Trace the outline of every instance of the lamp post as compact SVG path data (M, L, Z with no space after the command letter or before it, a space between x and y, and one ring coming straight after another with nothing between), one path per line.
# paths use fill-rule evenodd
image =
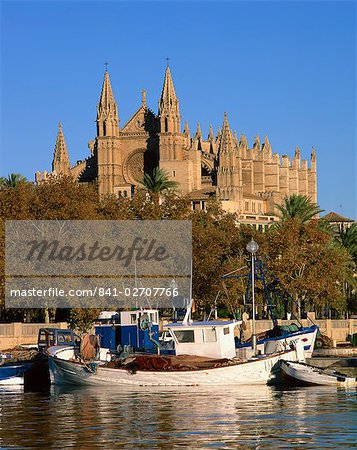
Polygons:
M255 255L257 252L259 248L258 244L255 242L253 238L252 238L250 242L247 244L246 248L249 253L251 253L251 264L252 286L252 308L253 312L252 321L252 344L253 354L256 355L257 353L257 341L256 337L255 316Z

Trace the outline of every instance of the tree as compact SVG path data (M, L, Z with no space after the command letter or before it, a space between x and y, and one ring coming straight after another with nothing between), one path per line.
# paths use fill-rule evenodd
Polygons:
M11 188L15 187L20 183L28 183L28 181L25 177L20 174L10 173L7 178L5 177L0 177L0 187L4 187Z
M26 177L20 174L15 173L11 173L6 177L0 177L0 185L3 187L8 187L12 188L17 186L20 183L29 183L29 182Z
M347 300L348 304L348 308L351 312L355 312L357 309L357 296L356 292L357 284L356 272L357 262L357 224L353 222L352 226L345 230L341 230L335 238L338 244L348 252L353 261L353 265L351 261L352 270L352 274L349 274L349 277L345 279L344 287Z
M293 194L284 199L284 203L281 205L277 204L275 205L278 210L278 214L282 222L294 218L298 219L302 223L308 222L312 219L316 218L319 213L323 212L317 204L313 203L309 197L302 195Z
M149 193L154 194L160 194L170 189L175 190L178 184L176 181L170 180L167 172L157 167L153 170L153 175L145 174L143 183L142 183Z
M93 325L93 322L97 319L101 309L81 308L73 308L70 313L70 325L72 329L73 329L81 335L90 332Z
M299 304L305 304L306 308L310 310L322 309L325 305L341 311L347 306L343 288L344 280L351 277L351 258L345 249L335 245L334 240L330 233L320 228L317 220L303 223L297 218L292 218L282 223L280 227L270 230L267 234L267 241L262 247L262 252L268 266L282 283L287 290Z
M336 237L337 242L348 251L348 252L354 260L357 265L357 223L353 223L350 227L345 230L340 230L337 236Z
M11 320L12 317L23 321L25 314L27 318L33 317L33 310L4 310L5 282L4 272L5 264L4 258L5 252L5 220L17 219L22 220L121 220L178 219L186 218L190 212L187 198L179 196L174 192L170 191L164 194L165 200L161 205L151 202L147 202L145 192L139 192L131 199L119 199L111 195L100 200L95 184L76 183L71 177L62 176L51 178L37 185L30 183L19 183L10 189L0 189L0 309L1 319ZM50 312L57 313L46 309L40 313L48 320ZM84 314L86 318L91 316L84 313L73 316L79 319ZM36 318L41 319L37 314Z

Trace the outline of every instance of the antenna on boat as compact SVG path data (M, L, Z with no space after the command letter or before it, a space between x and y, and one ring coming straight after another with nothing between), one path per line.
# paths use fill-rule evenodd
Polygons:
M253 354L256 355L257 353L257 342L255 318L255 256L260 246L255 242L253 238L251 238L251 241L247 244L246 248L249 253L251 253L251 267L252 289L252 344Z
M187 307L186 313L182 322L186 326L188 322L192 322L192 315L191 317L193 301L192 292L192 282L193 268L192 259L191 261L191 270L190 289L190 294L189 301Z

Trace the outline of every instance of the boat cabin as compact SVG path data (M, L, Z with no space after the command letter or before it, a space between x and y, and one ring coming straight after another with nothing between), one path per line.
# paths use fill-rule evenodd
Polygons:
M38 335L38 351L42 352L53 346L70 346L79 347L81 338L71 330L67 329L51 328L40 328Z
M137 310L114 312L107 311L101 313L95 326L95 334L100 337L100 344L102 349L101 353L108 351L114 352L129 348L133 351L156 352L158 344L154 343L159 340L159 312L155 309L142 309ZM153 334L150 336L150 329Z
M203 322L181 323L171 323L164 326L168 329L175 343L175 355L188 355L203 356L220 359L225 358L233 359L236 355L234 333L234 328L242 323L240 321L207 321Z

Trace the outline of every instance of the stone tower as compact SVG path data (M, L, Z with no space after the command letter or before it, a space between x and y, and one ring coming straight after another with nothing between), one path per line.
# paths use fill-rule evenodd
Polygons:
M56 142L54 151L54 155L52 165L52 170L55 175L60 175L58 174L66 175L70 175L71 171L70 170L70 162L69 158L66 144L61 123L59 123L59 127Z
M120 175L122 164L120 149L119 132L119 123L118 108L113 93L109 77L108 71L105 71L101 94L99 102L97 106L97 134L94 146L94 155L97 166L98 189L100 195L112 194L114 185L120 184Z
M159 167L166 171L170 178L179 183L180 189L185 193L201 188L201 171L200 154L197 152L190 152L189 147L190 141L189 136L188 125L185 129L184 133L181 133L181 119L179 107L179 101L176 94L170 68L167 66L164 79L163 87L158 109L159 125Z

